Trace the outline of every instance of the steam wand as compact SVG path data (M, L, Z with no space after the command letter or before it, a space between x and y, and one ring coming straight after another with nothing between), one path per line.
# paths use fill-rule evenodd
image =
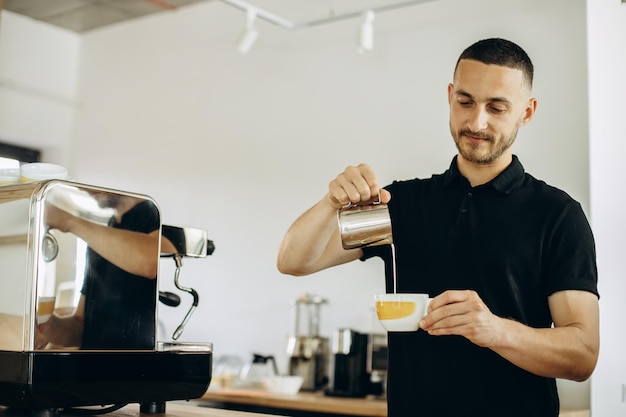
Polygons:
M193 296L193 303L180 324L175 331L172 337L173 340L177 340L182 333L191 316L197 307L199 303L199 294L192 288L184 287L180 285L179 280L180 270L183 264L182 261L182 255L178 254L174 254L173 257L175 261L176 265L175 275L174 282L176 287L180 290L188 293Z

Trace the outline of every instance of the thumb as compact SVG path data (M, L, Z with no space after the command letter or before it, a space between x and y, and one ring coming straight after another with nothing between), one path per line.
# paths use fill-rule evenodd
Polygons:
M380 202L385 204L389 202L391 199L391 193L387 190L382 188L379 190L379 194Z

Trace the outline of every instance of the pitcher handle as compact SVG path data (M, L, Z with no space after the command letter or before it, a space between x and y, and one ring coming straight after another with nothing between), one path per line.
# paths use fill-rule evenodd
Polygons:
M358 206L359 205L350 201L340 209L343 210L350 209L350 208ZM377 196L377 200L371 202L370 204L373 205L377 205L381 204L381 200L380 191Z

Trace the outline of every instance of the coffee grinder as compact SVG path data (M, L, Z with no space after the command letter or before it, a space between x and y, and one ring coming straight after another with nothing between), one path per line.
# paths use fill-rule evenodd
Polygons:
M321 309L327 304L327 300L318 295L310 294L304 294L296 300L295 334L288 339L287 353L289 360L288 370L290 375L303 376L302 391L315 391L323 388L328 382L329 340L320 334Z

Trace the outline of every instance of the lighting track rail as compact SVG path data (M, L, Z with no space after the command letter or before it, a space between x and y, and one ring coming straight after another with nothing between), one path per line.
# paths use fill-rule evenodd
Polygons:
M359 42L357 49L358 53L366 53L372 51L374 46L374 31L373 24L376 13L390 11L432 1L435 0L409 0L353 11L318 19L297 23L289 20L263 9L253 5L243 0L220 0L221 2L246 12L246 21L244 30L240 36L237 45L238 51L242 54L247 54L257 40L259 33L255 25L256 19L261 19L287 30L295 30L314 27L354 18L361 18Z
M375 7L371 7L361 10L357 10L337 15L324 18L301 22L293 22L268 11L260 8L246 1L238 0L220 0L221 2L246 12L250 10L254 10L258 18L266 21L282 28L289 30L295 30L314 27L345 20L363 17L364 12L371 11L375 13L380 13L407 7L413 6L424 3L433 1L435 0L412 0L402 1L386 5Z

